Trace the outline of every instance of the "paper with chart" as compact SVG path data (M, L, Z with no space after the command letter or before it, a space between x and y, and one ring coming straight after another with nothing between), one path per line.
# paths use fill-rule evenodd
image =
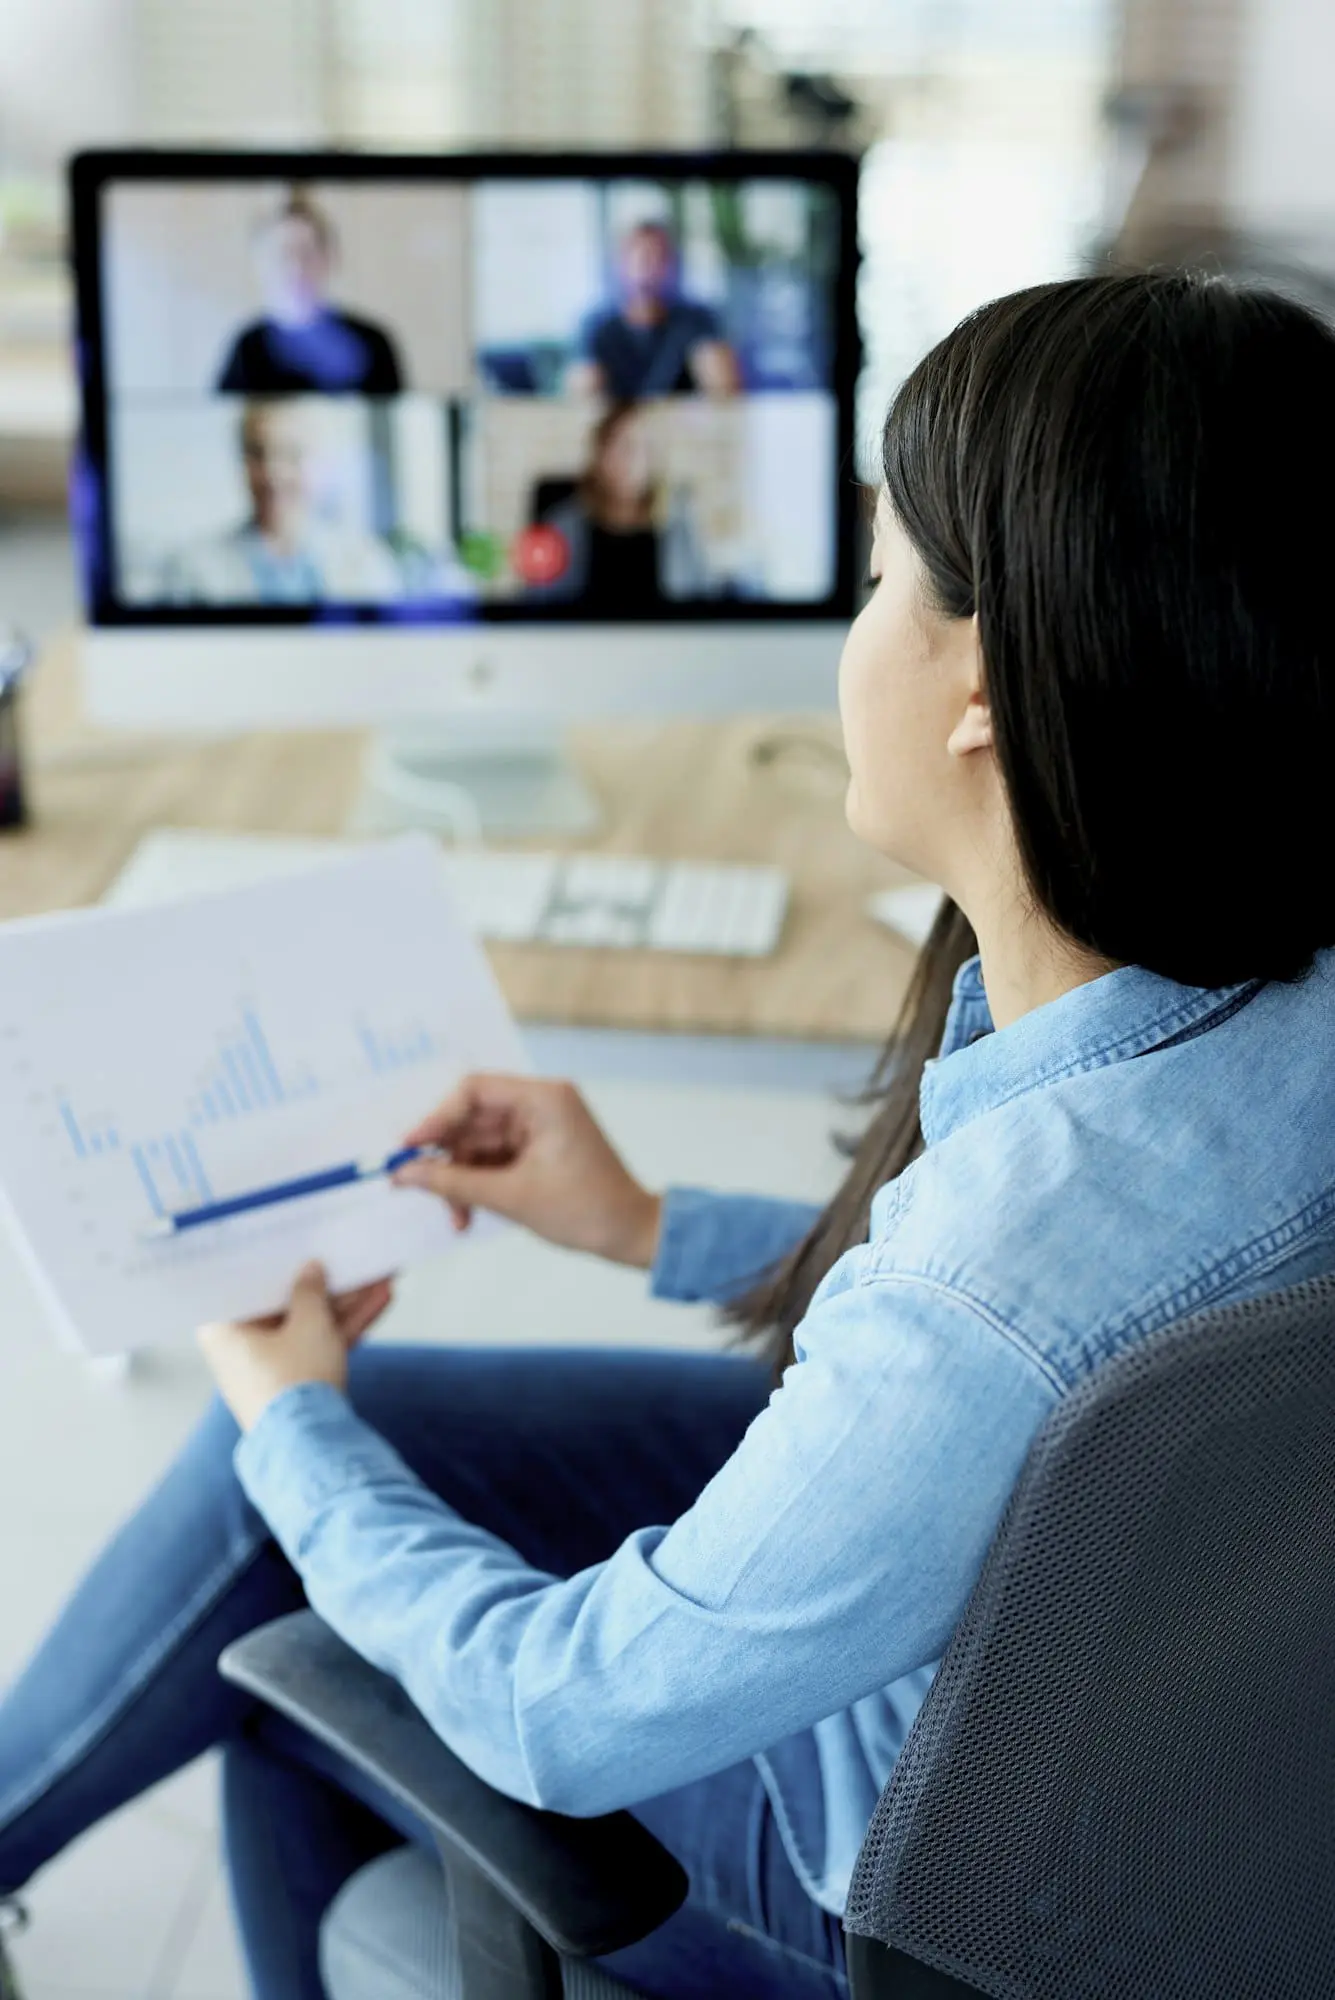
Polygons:
M294 877L169 905L26 920L0 927L0 1178L10 1218L64 1337L96 1353L180 1339L204 1320L256 1314L278 1306L303 1260L320 1257L337 1289L367 1281L450 1244L455 1236L438 1201L374 1175L182 1228L178 1221L238 1198L380 1160L467 1070L524 1068L521 1044L481 951L454 914L436 844L411 835Z

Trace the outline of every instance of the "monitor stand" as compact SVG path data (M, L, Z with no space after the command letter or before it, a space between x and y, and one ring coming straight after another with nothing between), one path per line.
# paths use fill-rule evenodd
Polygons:
M557 728L497 718L445 723L432 720L379 732L372 740L350 831L378 834L415 828L436 831L465 844L495 839L577 835L594 830L603 818L598 802L565 755Z

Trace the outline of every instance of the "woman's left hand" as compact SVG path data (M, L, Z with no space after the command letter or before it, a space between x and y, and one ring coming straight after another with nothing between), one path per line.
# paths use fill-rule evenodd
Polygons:
M322 1266L310 1263L300 1272L284 1313L247 1323L214 1323L200 1329L199 1342L222 1395L242 1429L248 1432L271 1402L288 1389L306 1383L322 1382L342 1390L347 1382L349 1352L390 1304L394 1286L388 1278L334 1298L330 1296Z

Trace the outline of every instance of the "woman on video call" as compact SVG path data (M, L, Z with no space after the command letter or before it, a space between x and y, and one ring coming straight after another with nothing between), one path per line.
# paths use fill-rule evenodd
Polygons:
M350 522L322 519L318 491L322 460L327 454L323 406L312 399L252 398L241 405L236 437L249 507L246 517L221 534L193 542L172 554L163 565L160 594L167 602L205 604L311 604L325 602L388 602L405 594L403 578L385 542Z
M226 355L216 386L223 393L270 396L308 392L392 396L404 389L403 372L394 341L385 329L334 304L329 296L336 260L336 236L328 215L301 189L293 189L279 209L261 221L253 238L255 266L265 304L262 316L237 332Z
M338 1300L307 1270L278 1321L205 1330L222 1397L160 1487L103 1554L0 1711L0 1890L15 1891L88 1824L211 1746L222 1744L227 1857L254 1991L266 2000L318 1997L317 1928L330 1899L361 1862L422 1829L217 1677L227 1642L308 1599L351 1644L400 1680L445 1742L501 1791L576 1816L628 1806L683 1860L693 1886L678 1915L610 1963L637 1991L660 1996L833 1996L845 1991L840 1913L866 1822L977 1573L1031 1439L1058 1399L1100 1361L1206 1298L1220 1302L1335 1268L1328 1195L1335 1176L1335 888L1326 858L1335 659L1324 592L1335 500L1305 472L1335 455L1335 335L1290 301L1186 276L1121 275L1047 285L983 307L928 355L898 394L885 427L870 596L845 645L839 684L854 831L948 891L882 1072L883 1094L843 1186L823 1213L749 1196L647 1191L630 1174L569 1084L475 1076L410 1135L443 1151L401 1172L454 1211L498 1210L554 1242L648 1270L660 1296L723 1301L764 1352L497 1351L454 1344L429 1350L358 1344L391 1300L389 1281Z
M582 611L637 617L668 600L696 600L709 594L709 575L685 493L668 494L655 462L654 443L645 412L633 402L614 403L592 428L586 465L571 494L542 513L541 524L560 533L564 546L564 569L549 583L530 585L524 594L528 602L577 603Z

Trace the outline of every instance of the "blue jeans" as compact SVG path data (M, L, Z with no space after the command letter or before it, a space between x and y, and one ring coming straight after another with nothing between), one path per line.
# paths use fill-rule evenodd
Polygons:
M345 1879L377 1853L426 1832L339 1760L220 1680L215 1660L230 1640L303 1604L300 1582L235 1481L231 1461L237 1430L225 1410L215 1404L161 1484L105 1550L0 1708L0 1892L16 1889L86 1827L214 1745L223 1746L224 1839L235 1907L257 2000L322 2000L316 1949L321 1915ZM435 1493L543 1569L564 1576L607 1557L632 1530L680 1515L734 1449L769 1391L765 1369L745 1357L585 1350L454 1350L373 1346L353 1356L352 1401ZM826 2000L846 1992L841 1927L808 1897L792 1870L759 1777L749 1763L638 1806L635 1812L681 1860L692 1880L688 1904L653 1936L606 1961L629 1985L665 1999Z

